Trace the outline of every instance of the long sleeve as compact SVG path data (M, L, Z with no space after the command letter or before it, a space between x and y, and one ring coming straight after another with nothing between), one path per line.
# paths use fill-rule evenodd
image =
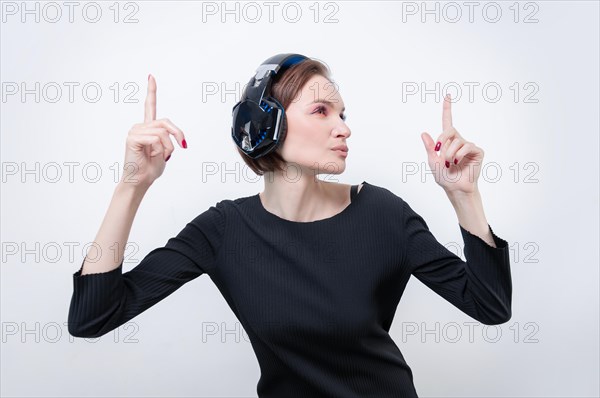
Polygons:
M143 258L138 265L128 272L122 273L122 263L115 269L107 272L81 275L83 264L78 271L73 274L73 284L74 288L70 304L68 318L68 332L75 337L98 337L112 331L168 296L186 283L211 270L215 265L216 256L220 246L225 226L225 213L220 201L188 223L178 235L169 239L165 246L154 249Z
M507 322L511 317L511 309L512 287L509 251L507 242L496 235L488 224L497 248L492 247L476 235L471 234L458 223L464 242L464 251L466 263L436 240L423 218L404 201L404 262L411 270L411 274L442 297L469 316L487 325L494 325Z

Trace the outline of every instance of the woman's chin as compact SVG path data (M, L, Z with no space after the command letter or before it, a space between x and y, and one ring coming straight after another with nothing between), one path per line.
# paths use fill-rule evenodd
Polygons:
M326 163L324 163L320 169L320 174L329 174L336 175L341 174L345 171L346 165L346 161L343 159L338 159L332 160Z
M298 167L305 168L312 171L315 175L322 174L328 174L335 175L340 174L344 172L346 167L346 161L338 156L332 158L328 158L313 162L312 164L308 164L303 162L299 162L289 166L289 167L296 168Z

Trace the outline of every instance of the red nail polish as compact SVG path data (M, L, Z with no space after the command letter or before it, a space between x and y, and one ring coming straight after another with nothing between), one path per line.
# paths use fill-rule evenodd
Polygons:
M171 155L169 155L165 160L165 162L169 160L171 157Z
M456 158L454 160L454 164L457 164L458 162Z
M439 150L441 146L441 142L438 141L435 147L435 151L439 151Z
M183 139L182 142L182 146L185 148L187 148L187 144L185 139Z
M447 161L445 161L445 164L448 169L450 167L450 163Z

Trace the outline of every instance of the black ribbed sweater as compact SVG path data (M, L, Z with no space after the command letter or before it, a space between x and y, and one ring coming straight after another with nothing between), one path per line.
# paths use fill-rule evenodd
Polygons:
M162 247L150 251L135 268L123 274L121 265L110 272L81 275L81 267L73 276L74 289L68 315L69 333L77 337L99 337L120 326L174 292L184 284L206 272L218 288L249 336L261 370L256 392L260 398L323 397L417 397L412 372L388 332L404 289L412 275L467 315L487 325L504 323L510 319L512 288L508 244L491 231L496 248L459 226L464 242L465 262L437 241L422 218L403 199L384 188L364 182L358 195L354 185L351 190L351 203L341 212L329 218L310 222L296 222L283 219L265 210L258 195L221 201L196 217Z

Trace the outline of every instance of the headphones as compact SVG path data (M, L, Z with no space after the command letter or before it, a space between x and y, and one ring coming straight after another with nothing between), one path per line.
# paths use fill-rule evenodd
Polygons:
M275 98L271 97L271 85L276 76L280 76L290 67L309 58L300 54L286 53L276 55L264 61L257 69L254 76L250 80L245 91L245 95L232 109L233 120L231 133L233 141L250 158L257 159L275 150L284 137L286 130L285 112L283 107Z

